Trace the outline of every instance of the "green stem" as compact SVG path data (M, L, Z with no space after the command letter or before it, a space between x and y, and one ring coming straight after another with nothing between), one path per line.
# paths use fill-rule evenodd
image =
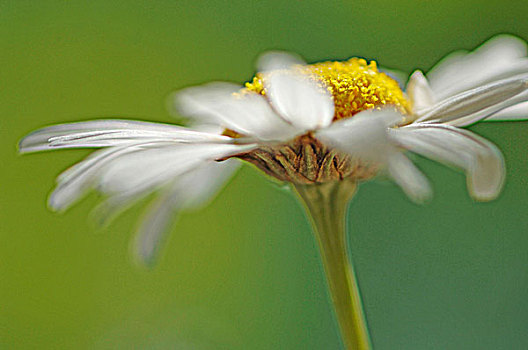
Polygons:
M371 346L365 317L355 274L347 252L346 225L346 215L349 202L356 190L356 183L348 180L312 185L296 185L295 188L305 206L307 212L317 237L332 301L334 305L336 317L340 328L345 350L371 350Z

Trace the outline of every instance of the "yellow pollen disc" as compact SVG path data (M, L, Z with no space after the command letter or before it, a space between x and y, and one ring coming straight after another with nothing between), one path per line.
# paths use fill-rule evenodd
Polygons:
M379 72L375 60L368 63L364 59L352 58L347 61L341 62L321 62L306 66L301 68L310 76L314 78L331 93L334 101L335 109L334 120L350 117L361 111L391 105L404 114L410 114L410 104L397 82L384 73ZM265 75L258 73L253 80L245 85L248 90L265 95L263 83Z

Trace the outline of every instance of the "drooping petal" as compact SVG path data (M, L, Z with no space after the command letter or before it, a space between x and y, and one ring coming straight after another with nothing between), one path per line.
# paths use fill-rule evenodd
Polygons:
M211 123L233 130L245 136L252 136L262 140L270 141L279 140L286 140L301 132L287 123L275 113L265 98L257 93L248 91L241 92L241 88L233 84L225 83L212 83L205 85L184 89L176 94L177 107L183 115L189 116L206 124Z
M56 125L43 128L31 133L22 139L19 144L19 151L23 153L55 149L68 148L104 147L124 145L140 141L157 140L167 140L184 143L195 142L229 142L230 138L216 134L197 131L175 125L127 120L109 120L97 120Z
M50 208L57 211L61 211L67 209L89 189L93 186L96 177L101 169L108 164L123 155L141 150L141 149L151 147L162 147L167 143L148 142L131 145L107 148L93 153L83 161L76 164L59 175L57 179L57 186L48 198L48 204Z
M417 121L418 122L448 123L459 126L466 125L470 122L474 122L487 117L501 110L522 102L528 100L528 75L524 75L488 84L459 94L448 98L436 104L428 110L423 111Z
M182 210L202 205L211 199L231 176L235 170L239 167L240 163L235 160L231 159L226 161L207 164L188 173L177 179L174 184L157 198L149 207L138 228L134 245L134 254L141 264L150 265L155 262L162 244L166 239L171 224L176 220L178 213Z
M107 225L122 213L134 205L146 195L146 193L118 193L107 197L93 208L90 215L98 226L102 227Z
M193 145L177 144L165 142L148 142L105 149L94 153L85 160L68 169L58 177L58 185L49 198L49 206L55 210L65 210L91 188L98 186L102 191L115 194L119 194L127 201L137 195L154 189L159 185L203 163L228 156L231 152L238 153L249 149L254 146L219 145L213 144L199 144Z
M203 166L198 168L186 175L183 179L179 179L178 182L182 196L185 200L184 208L188 210L194 210L199 209L206 205L218 192L240 167L242 163L236 159L230 159L223 161L219 161L208 163Z
M427 80L421 71L417 70L411 76L407 85L406 91L410 98L412 103L413 112L418 113L423 110L431 108L434 104L434 98L433 93L429 85Z
M162 194L151 203L146 210L145 214L141 219L140 225L136 233L132 248L133 256L137 259L140 264L149 266L153 264L162 246L167 239L169 228L177 219L181 208L181 203L178 202L177 193L170 192Z
M497 197L503 185L505 173L504 162L500 151L490 142L466 130L445 125L425 124L417 124L391 130L390 134L393 139L406 149L432 159L462 168L466 172L469 191L473 198L484 201L493 199Z
M471 53L464 51L458 51L451 54L439 62L427 76L436 99L440 100L479 86L495 81L504 79L518 75L528 73L528 64L526 43L522 40L510 35L500 35L491 39Z
M393 179L402 189L410 199L417 203L421 203L431 198L432 192L429 182L419 169L403 154L395 151L389 158L387 167L390 175Z

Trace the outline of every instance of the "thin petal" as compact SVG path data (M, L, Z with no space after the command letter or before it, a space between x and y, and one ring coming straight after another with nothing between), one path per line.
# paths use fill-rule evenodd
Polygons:
M253 136L259 139L268 141L275 140L286 140L301 132L287 123L273 111L266 99L262 96L256 93L248 91L240 93L241 88L232 84L222 83L212 83L207 85L189 88L181 91L176 95L177 103L181 113L199 120L203 123L212 123L235 131L246 136Z
M479 86L488 83L528 72L528 60L526 57L526 43L522 40L510 35L501 35L493 38L486 42L480 47L473 52L469 53L465 51L458 51L448 56L438 63L434 69L427 75L435 96L439 100Z
M432 194L432 190L428 180L414 164L402 153L395 153L388 159L388 172L393 179L402 189L410 199L417 203L421 203L431 198Z
M469 191L473 198L484 201L493 199L497 197L503 185L505 172L504 163L501 153L492 143L466 130L444 125L423 124L409 126L398 129L391 130L391 136L403 147L418 154L464 169L466 173Z
M93 208L90 215L94 220L98 226L105 226L109 224L109 223L123 212L134 205L138 201L142 199L146 193L138 193L140 194L132 193L118 193L110 196L105 199Z
M150 265L155 262L162 245L166 238L169 226L173 223L177 216L178 212L184 209L201 205L212 198L231 176L238 167L240 163L233 159L222 162L216 162L208 164L186 174L177 180L173 186L165 193L155 200L149 208L137 231L134 247L134 254L141 264Z
M182 179L178 180L179 186L181 188L182 196L185 200L184 208L188 210L193 209L199 209L209 203L216 195L226 183L230 180L234 173L238 170L242 163L236 159L229 159L224 161L208 163L192 172L188 174Z
M235 145L227 145L204 144L200 145L171 145L163 148L147 149L125 155L102 169L98 181L100 190L105 193L140 193L152 190L169 182L174 178L187 172L198 166L239 153L248 151L256 146L254 145L239 146Z
M146 147L157 147L167 145L164 143L160 144L155 142L145 142L126 146L104 149L93 153L83 161L66 170L57 179L57 186L49 197L48 202L49 207L53 210L60 211L65 210L81 197L84 193L94 185L95 179L101 169L111 162L126 154L138 151Z
M137 231L133 245L133 254L140 264L149 266L154 264L155 260L159 254L160 249L167 238L170 225L175 222L179 214L181 208L177 200L177 193L167 193L160 196L151 203L148 207L146 213L141 220L141 223Z
M147 142L106 149L94 153L84 160L67 170L58 177L58 185L49 198L48 203L53 210L65 210L90 189L98 185L103 191L115 194L120 193L126 202L131 198L148 191L178 175L187 171L209 159L213 159L216 154L220 158L227 156L231 152L238 153L249 149L254 146L214 145L215 144L183 145L165 142Z
M126 120L95 120L91 121L80 122L50 126L33 132L22 139L19 144L19 151L23 153L55 149L66 148L101 147L116 146L154 139L162 140L163 139L175 142L229 142L230 138L210 133L205 133L174 125Z
M495 116L500 115L504 111L513 110L513 111L517 110L518 111L517 107L528 101L528 91L516 96L479 111L461 118L454 119L446 123L446 124L458 127L465 127L477 122L482 121L490 120L491 121L506 121L506 118L498 119L500 118L495 119ZM517 118L517 120L521 120L524 118ZM526 112L522 115L526 116Z
M490 117L487 118L483 121L519 121L528 119L528 102L523 102L507 108L499 112L494 114Z
M458 94L436 104L431 108L423 112L421 117L417 119L417 122L423 122L432 121L436 123L444 123L449 122L456 123L457 119L460 119L472 116L484 118L498 111L524 101L528 97L524 94L528 89L528 76L521 76L496 82L489 84Z

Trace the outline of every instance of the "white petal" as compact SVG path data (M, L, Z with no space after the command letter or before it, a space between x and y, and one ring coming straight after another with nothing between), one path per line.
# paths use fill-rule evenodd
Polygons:
M484 120L494 120L498 121L500 120L505 121L505 118L499 119L500 118L495 119L495 116L502 113L510 109L517 110L517 106L521 105L528 100L528 91L516 96L512 98L508 99L489 107L485 109L461 118L450 120L446 124L458 127L464 127L472 124L479 121ZM516 120L522 120L524 118L516 118ZM514 118L507 120L515 120ZM525 118L527 113L524 113Z
M402 189L410 199L417 203L421 203L429 199L432 195L432 191L427 179L405 155L401 153L395 153L388 159L388 172L394 180Z
M116 146L156 139L161 140L165 139L175 142L229 142L230 138L218 135L196 131L175 125L125 120L95 120L90 121L56 125L37 130L23 138L18 145L21 153L54 149L66 148L101 147Z
M142 199L146 193L117 193L119 194L114 194L106 198L92 209L90 215L94 220L98 226L105 226L109 224L109 223L123 212L132 206L138 201Z
M421 71L417 70L411 76L407 85L407 89L406 90L411 100L414 113L418 113L423 110L430 108L434 105L434 100L433 93L430 88L427 80Z
M160 196L151 203L148 207L145 215L141 218L141 222L136 234L133 246L133 256L143 265L152 265L155 261L163 244L166 241L170 225L177 219L180 209L176 196L172 193L167 193Z
M466 171L468 187L472 197L478 200L490 200L497 197L503 185L505 172L503 159L499 150L490 142L466 130L444 125L423 124L409 126L398 129L391 130L391 136L402 146L411 151L432 159L462 168Z
M485 119L484 121L513 121L528 120L528 102L523 102L507 108Z
M49 207L54 210L65 210L77 200L89 189L93 186L96 177L101 169L109 163L126 154L138 151L146 147L153 147L165 145L165 143L147 142L121 147L113 147L108 149L104 149L93 153L83 161L66 170L57 179L57 186L51 194L48 200Z
M239 94L234 94L241 91L240 87L225 83L212 83L203 86L193 87L180 91L176 96L178 106L181 113L199 120L203 123L212 123L235 131L246 136L253 136L262 140L286 140L301 132L290 125L274 112L265 98L257 93L247 91Z
M225 82L213 82L207 84L186 88L175 92L172 97L176 111L182 115L189 117L195 122L202 124L214 124L219 125L224 128L227 126L231 127L229 119L229 116L225 116L219 111L218 104L229 98L234 94L240 92L242 87L237 84Z
M224 161L208 163L201 167L196 169L190 173L186 174L182 179L178 179L178 186L182 194L180 198L184 198L184 207L186 210L193 209L198 209L208 204L218 192L240 167L242 163L236 159L229 159Z
M528 59L526 59L526 43L521 39L508 35L500 35L489 40L473 52L458 51L448 56L438 63L434 69L427 75L432 89L435 95L438 100L443 99L469 89L488 83L528 72Z
M283 118L297 128L303 130L314 130L328 126L332 121L334 113L334 105L332 97L329 91L321 86L316 82L308 78L308 75L293 70L281 70L269 72L265 80L265 85L267 94L274 109L278 111Z
M163 147L165 148L149 149L126 155L108 165L102 170L98 180L98 189L102 192L109 194L122 193L132 193L141 192L157 185L166 184L171 178L182 174L201 163L202 158L194 155L198 152L203 151L203 147L193 147L194 150L187 147Z
M191 207L202 204L211 199L231 176L238 167L240 163L232 159L222 162L216 162L208 164L186 174L177 180L166 193L164 193L157 199L150 206L137 231L134 247L134 254L142 264L150 265L155 262L162 244L166 239L169 227L174 221L179 211Z
M266 93L275 109L279 112L282 118L303 131L312 130L326 126L330 124L333 118L334 110L334 105L331 95L326 89L322 89L317 83L307 78L307 76L296 69L306 64L299 56L284 52L277 51L273 51L263 54L258 61L258 71L266 73L264 81Z
M394 152L394 147L387 134L387 128L395 125L399 122L403 120L403 116L394 110L390 109L382 110L369 110L361 112L350 118L342 119L333 123L329 127L317 131L315 135L320 140L328 145L332 146L367 161L385 163L390 155Z
M176 177L185 173L200 165L252 149L255 145L240 146L236 145L225 145L204 144L200 145L171 145L163 148L147 149L125 155L102 169L99 179L99 189L106 193L140 193L152 190L169 182Z
M459 50L451 53L439 61L427 74L427 78L430 86L433 86L432 91L440 100L442 97L442 89L450 89L443 96L445 98L457 93L461 92L464 90L453 89L452 83L457 80L457 77L461 74L465 74L462 67L464 61L468 55L468 51L464 50Z
M458 119L465 118L469 116L484 118L500 110L511 106L526 100L527 96L525 93L528 89L528 76L521 76L488 84L459 94L446 99L436 104L428 110L424 111L422 116L416 122L421 122L432 121L436 123L447 123L445 122L457 123Z
M116 194L121 193L126 203L131 198L148 191L178 175L185 172L210 159L225 157L232 152L239 153L249 149L254 146L217 145L212 144L182 145L165 142L146 142L130 145L105 149L94 153L86 159L67 170L58 177L58 185L49 198L48 203L53 210L65 210L78 199L88 190L99 184L102 190Z

